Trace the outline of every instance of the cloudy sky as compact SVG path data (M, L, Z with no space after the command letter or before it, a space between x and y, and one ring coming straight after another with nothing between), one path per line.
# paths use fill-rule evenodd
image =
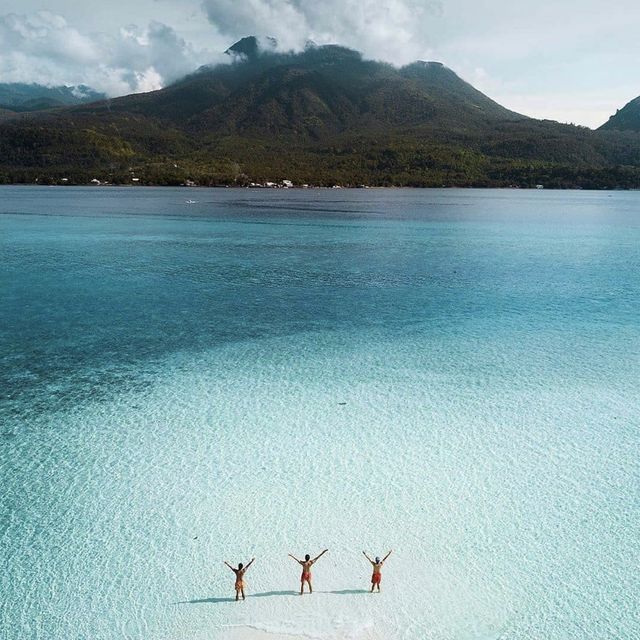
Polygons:
M37 82L47 84L85 84L114 96L158 88L204 64L224 60L220 53L238 38L250 34L275 36L283 49L298 49L310 38L319 44L338 43L360 50L368 57L401 64L417 59L441 61L498 102L527 115L592 126L602 124L610 114L640 93L640 2L636 0L580 0L558 0L553 3L533 3L521 0L112 0L108 3L90 0L0 0L0 82Z

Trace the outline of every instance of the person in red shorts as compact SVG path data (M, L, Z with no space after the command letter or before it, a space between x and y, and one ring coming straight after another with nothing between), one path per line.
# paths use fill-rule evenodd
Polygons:
M381 569L384 563L393 551L390 550L387 554L382 560L376 555L375 561L368 556L364 550L363 553L367 559L372 564L373 570L371 581L371 593L373 593L376 586L377 586L377 591L380 592L380 585L382 576Z
M302 566L301 585L300 595L303 595L304 591L304 585L306 581L309 589L309 593L312 593L311 574L311 566L323 555L329 550L326 549L314 559L310 559L310 555L306 554L304 560L299 560L289 553L289 556L298 562Z

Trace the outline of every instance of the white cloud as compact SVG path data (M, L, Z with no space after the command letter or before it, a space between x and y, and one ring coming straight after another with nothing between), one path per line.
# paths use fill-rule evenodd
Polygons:
M437 0L334 0L330 2L319 2L315 0L247 0L241 3L234 0L204 0L203 5L211 23L221 32L234 39L247 35L274 36L283 50L300 50L309 38L319 44L335 43L356 48L370 58L381 59L401 64L429 56L431 52L426 35L443 11L441 3Z
M596 125L640 92L638 76L640 4L637 0L617 0L614 6L601 0L561 0L533 3L528 0L291 0L114 0L106 4L73 0L0 0L0 37L0 81L32 81L50 84L74 84L83 82L114 95L158 87L206 63L224 60L220 53L242 36L276 36L282 49L301 49L309 38L320 44L337 43L362 51L366 57L402 64L418 59L440 60L499 102L527 114ZM7 14L9 5L20 6L23 15ZM136 24L123 28L123 19Z
M231 40L248 35L275 36L283 49L300 49L308 38L321 44L333 42L362 51L366 57L401 64L418 59L435 59L443 62L495 99L514 109L535 117L551 117L596 126L606 119L607 110L622 106L628 97L640 93L636 70L640 48L637 27L640 22L640 3L636 0L618 0L615 7L600 0L558 0L552 3L532 3L528 0L443 0L439 2L427 0L203 0L203 6L211 23Z
M183 39L169 26L153 20L144 28L133 25L123 28L115 35L100 32L82 33L67 22L64 17L48 12L38 12L30 15L8 14L0 17L0 82L33 82L49 85L67 85L84 84L112 96L156 89L191 72L200 65L211 61L216 56L205 50L197 50Z

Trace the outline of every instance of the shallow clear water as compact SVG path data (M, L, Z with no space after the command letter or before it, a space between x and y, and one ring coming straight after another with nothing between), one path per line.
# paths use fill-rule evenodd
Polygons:
M0 401L0 545L2 556L0 629L4 640L216 639L258 630L319 638L486 639L636 638L640 627L639 545L640 541L640 193L419 190L304 191L0 188ZM287 554L317 553L327 545L331 552L316 565L314 596L295 597L300 571ZM245 577L251 595L244 604L232 602L233 576L221 561L245 561L258 558ZM382 595L368 595L369 567L360 550L379 555L395 549L385 568Z

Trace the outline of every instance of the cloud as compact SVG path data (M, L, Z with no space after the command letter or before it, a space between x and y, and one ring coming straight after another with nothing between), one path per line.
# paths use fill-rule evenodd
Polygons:
M189 73L202 64L213 62L215 55L205 50L197 50L183 39L169 26L153 20L144 28L133 25L120 29L117 34L97 33L82 33L67 22L62 16L47 12L38 12L30 15L8 14L0 17L0 82L33 82L49 85L69 85L84 84L113 96L156 89Z
M319 44L336 43L355 48L371 58L382 59L401 64L429 56L431 52L425 33L443 13L443 6L439 0L334 0L330 2L319 2L315 0L247 0L240 2L233 0L203 0L203 6L210 21L220 32L232 38L239 38L247 35L274 36L283 50L300 50L309 38Z
M528 0L441 0L242 0L202 0L202 5L211 24L230 41L248 35L277 37L281 49L299 50L309 38L320 44L339 43L361 51L368 58L403 64L419 59L440 60L494 98L528 115L571 120L594 126L600 123L605 114L640 92L635 68L640 49L637 27L640 16L640 3L636 0L618 0L614 8L601 0L584 0L578 5L572 0L558 0L552 3L532 3ZM583 104L595 98L599 106ZM556 95L561 96L564 106L552 98Z
M309 38L320 44L337 43L362 51L366 58L402 64L418 59L439 60L497 100L528 115L555 116L594 125L640 92L636 70L640 49L637 27L640 20L640 3L636 0L617 0L614 6L601 0L582 0L578 9L574 0L558 0L552 3L532 3L528 0L299 0L135 0L113 0L109 3L78 2L74 0L19 0L21 14L0 15L0 80L66 84L86 83L113 96L160 87L204 64L219 62L227 58L219 53L244 35L275 36L284 50L300 50ZM123 16L135 24L122 29Z

